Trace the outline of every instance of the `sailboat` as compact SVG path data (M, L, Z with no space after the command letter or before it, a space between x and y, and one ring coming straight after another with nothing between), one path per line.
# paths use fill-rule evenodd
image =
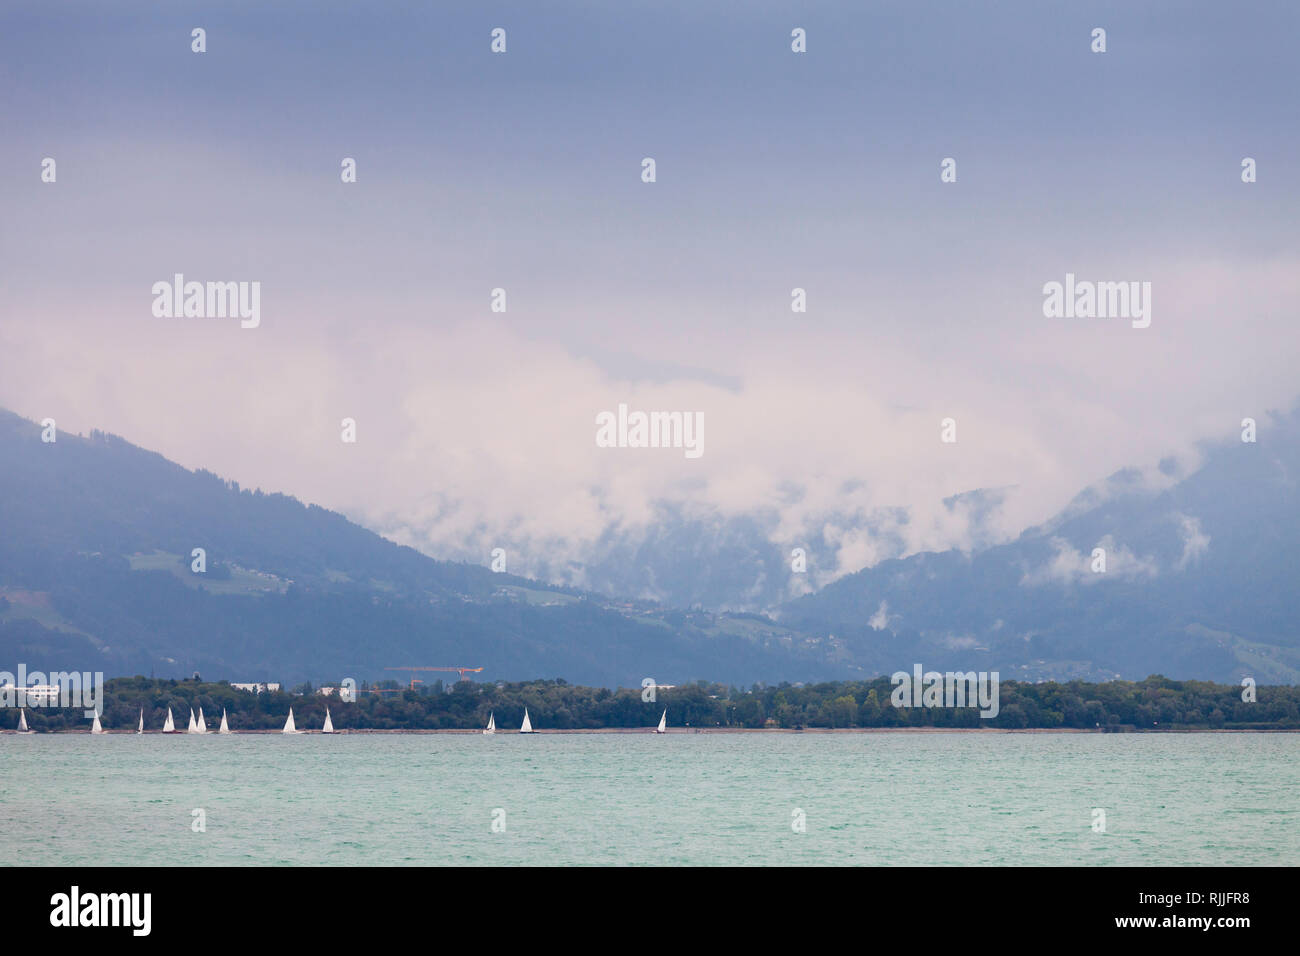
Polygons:
M90 733L93 734L104 734L105 732L101 724L99 717L99 713L95 711L93 724Z
M196 733L198 729L193 709L192 707L190 710L189 723L187 733Z
M17 733L22 734L33 734L35 731L30 730L25 719L25 709L20 709L20 721L17 729Z
M176 733L172 711L169 705L167 712L167 715L162 732L166 734Z
M331 734L335 732L329 710L328 706L323 727L321 732L327 734Z
M202 709L200 706L196 733L204 734L208 733Z
M494 717L494 713L491 712L487 726L482 732L485 735L490 735L495 734L496 731Z
M527 709L526 707L520 733L525 734L537 733L532 727Z
M137 734L144 734L143 708L141 708L138 723Z
M654 733L659 734L666 734L666 708L661 717L661 719Z
M223 711L221 722L219 727L218 734L230 734L231 732L228 725L225 707Z
M288 717L282 731L283 734L298 734L302 732L296 729L293 715L292 706L289 711Z

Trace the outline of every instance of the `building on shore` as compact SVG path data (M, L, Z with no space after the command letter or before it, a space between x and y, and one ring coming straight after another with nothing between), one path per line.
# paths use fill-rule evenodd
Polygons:
M251 693L258 694L265 692L279 692L281 688L281 683L238 683L232 682L231 686L237 689L243 690Z

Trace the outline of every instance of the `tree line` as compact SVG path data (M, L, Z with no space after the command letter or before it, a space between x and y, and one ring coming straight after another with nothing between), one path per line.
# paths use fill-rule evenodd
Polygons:
M1156 675L1141 681L1041 683L1001 682L998 716L983 720L975 707L894 707L889 677L860 681L767 685L740 688L705 682L653 689L612 689L574 685L558 679L515 683L437 682L411 691L391 682L360 686L355 702L320 694L307 684L290 691L248 692L224 682L116 677L105 682L100 723L108 730L134 730L143 708L147 732L161 730L169 706L179 729L186 727L190 708L203 710L209 728L214 730L224 708L232 730L279 730L292 706L299 729L319 729L328 705L335 729L418 730L478 729L492 716L503 733L518 728L526 706L535 729L653 728L664 709L673 728L954 728L1133 730L1229 729L1277 730L1300 729L1300 686L1255 687L1253 695L1239 686L1199 681L1175 681ZM27 707L28 726L38 732L86 730L83 708ZM13 730L18 724L17 707L0 712L0 729Z

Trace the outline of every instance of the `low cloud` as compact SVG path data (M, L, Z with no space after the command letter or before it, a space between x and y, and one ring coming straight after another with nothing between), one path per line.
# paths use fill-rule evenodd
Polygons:
M428 328L397 320L382 333L305 302L290 314L268 304L259 330L150 318L145 285L125 313L88 316L70 300L51 307L59 322L37 318L0 327L0 403L32 418L55 417L65 429L105 428L190 467L206 467L250 487L280 490L333 509L432 556L485 564L493 547L507 548L510 571L583 586L588 563L611 534L633 541L661 522L665 502L687 519L713 523L759 515L772 552L788 570L791 547L809 548L809 571L784 586L789 597L884 560L925 551L973 550L1008 540L1064 508L1084 485L1127 465L1144 464L1160 478L1153 455L1195 459L1195 444L1209 436L1233 436L1241 416L1293 401L1294 335L1251 334L1223 343L1212 288L1193 270L1163 299L1166 318L1187 314L1180 338L1159 341L1160 369L1144 368L1160 327L1095 335L1081 327L1048 329L1026 304L1036 349L1022 348L1001 319L989 315L989 329L1003 327L996 350L976 341L928 353L911 340L860 346L860 331L829 324L799 332L759 330L741 340L700 334L684 372L666 364L644 379L558 341L540 341L515 323L481 317ZM707 453L693 461L673 449L597 448L595 415L623 401L636 408L699 411L707 422ZM1062 549L1025 581L1093 581L1086 555ZM1204 399L1181 385L1203 374L1198 362L1225 349L1251 353L1222 365L1218 394ZM1296 273L1256 269L1258 310L1296 291ZM1155 573L1150 560L1117 548L1108 555L1109 576ZM1194 517L1184 521L1182 568L1204 556L1209 541ZM666 332L661 342L632 329L625 344L635 353L669 353L682 343ZM660 597L665 587L647 573L625 592ZM1098 391L1083 383L1100 367L1123 385ZM357 420L357 444L338 440L343 417ZM944 417L957 419L957 444L939 441ZM399 315L403 303L386 302L374 310ZM738 589L741 596L761 586L757 575Z
M1197 563L1209 551L1210 537L1202 531L1199 518L1180 514L1176 516L1179 521L1183 547L1177 566L1179 570L1183 570Z
M1142 577L1156 577L1159 573L1158 561L1152 556L1139 557L1126 547L1117 545L1110 534L1100 540L1096 547L1105 550L1105 572L1093 571L1095 559L1091 551L1087 553L1077 550L1066 539L1054 537L1049 541L1054 552L1048 561L1039 567L1025 573L1020 583L1025 586L1039 586L1048 584L1075 585L1094 585L1105 581L1130 580Z
M876 612L869 618L868 623L871 628L878 631L886 629L889 624L888 606L886 601L882 600Z

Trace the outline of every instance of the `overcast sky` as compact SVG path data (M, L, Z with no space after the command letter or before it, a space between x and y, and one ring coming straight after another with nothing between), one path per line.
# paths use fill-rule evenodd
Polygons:
M724 515L774 507L783 517L778 544L823 527L826 513L910 508L909 550L969 546L970 530L940 500L977 487L1011 487L998 528L1012 536L1110 472L1237 434L1241 418L1293 406L1300 390L1297 4L1281 1L1231 3L895 3L139 4L140 13L56 2L0 13L0 405L77 432L102 427L186 465L325 505L436 555L486 561L491 547L546 548L573 556L612 523L635 527L661 498ZM618 406L704 413L705 454L595 447L595 415ZM151 286L180 272L188 279L260 281L262 323L153 317ZM1070 272L1085 280L1151 282L1152 321L1044 318L1042 286ZM882 558L879 541L846 534L832 564L842 574ZM341 418L358 420L357 444L339 441ZM357 159L358 183L339 182L342 158ZM939 442L942 418L957 419L957 444ZM791 288L807 289L808 312L791 313ZM191 53L191 28L207 29L207 53ZM507 289L507 313L488 311L494 287ZM1242 157L1258 161L1258 183L1241 182ZM1092 28L1107 29L1107 53L1090 52ZM507 53L489 51L492 28L507 30ZM957 160L957 183L939 182L944 157ZM641 182L642 157L657 160L657 183ZM57 160L57 183L41 183L42 158ZM807 54L790 51L793 28L807 30Z

